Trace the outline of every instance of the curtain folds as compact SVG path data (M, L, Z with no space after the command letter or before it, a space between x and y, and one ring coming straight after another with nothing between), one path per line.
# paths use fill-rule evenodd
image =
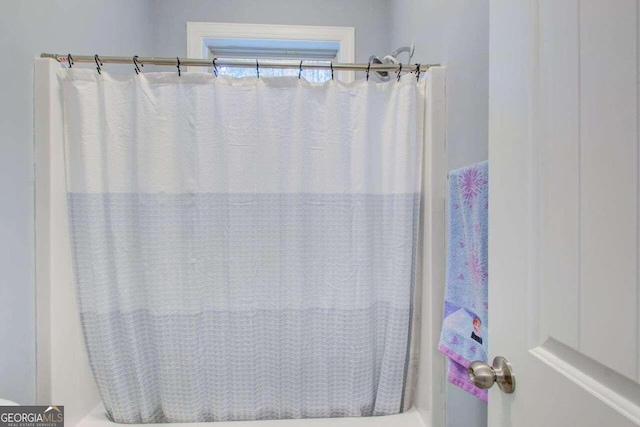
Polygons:
M425 83L408 76L399 81L312 84L294 77L232 79L199 73L152 73L120 78L81 69L65 69L58 72L63 86L66 164L70 229L80 314L89 361L107 411L114 421L124 423L181 422L383 415L402 411L409 354L421 183Z

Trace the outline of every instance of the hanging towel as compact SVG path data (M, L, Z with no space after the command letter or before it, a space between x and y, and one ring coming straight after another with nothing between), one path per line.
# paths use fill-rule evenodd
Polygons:
M450 359L448 377L448 381L487 402L487 390L478 389L467 376L467 368L473 360L487 361L488 277L488 161L452 171L449 176L448 251L444 314L439 350Z

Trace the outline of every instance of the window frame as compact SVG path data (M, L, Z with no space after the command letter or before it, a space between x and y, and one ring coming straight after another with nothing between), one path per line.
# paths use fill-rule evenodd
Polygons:
M220 23L212 22L187 22L187 54L189 58L196 58L207 59L209 50L205 41L212 38L237 39L291 40L312 41L325 41L336 42L340 45L336 55L337 62L346 63L355 62L355 27L288 25L261 24ZM352 82L355 78L355 71L336 71L337 78L346 82ZM203 72L209 72L208 67L188 67L188 71Z

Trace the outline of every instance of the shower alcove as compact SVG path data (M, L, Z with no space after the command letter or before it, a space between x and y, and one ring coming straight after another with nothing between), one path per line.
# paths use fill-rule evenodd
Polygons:
M35 155L36 189L35 204L36 218L37 402L41 405L65 405L66 425L105 427L113 424L106 416L86 356L77 308L71 263L63 149L63 122L60 89L56 72L61 65L52 59L35 59ZM376 417L218 422L220 426L254 426L258 427L281 426L339 426L366 427L389 426L399 427L444 426L445 359L437 350L442 314L445 267L445 187L446 183L445 126L445 68L432 66L426 74L428 99L425 123L423 188L418 263L418 279L416 283L412 346L407 387L411 403L410 408L399 414Z

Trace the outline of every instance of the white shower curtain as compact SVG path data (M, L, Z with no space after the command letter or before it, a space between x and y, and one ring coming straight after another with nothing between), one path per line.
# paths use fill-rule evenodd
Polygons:
M153 73L120 77L79 69L59 71L63 86L66 166L71 239L80 315L90 364L107 411L114 421L123 423L176 422L382 415L401 412L404 404L410 341L419 211L425 95L425 83L408 74L399 81L312 84L294 77L232 79L200 73Z

